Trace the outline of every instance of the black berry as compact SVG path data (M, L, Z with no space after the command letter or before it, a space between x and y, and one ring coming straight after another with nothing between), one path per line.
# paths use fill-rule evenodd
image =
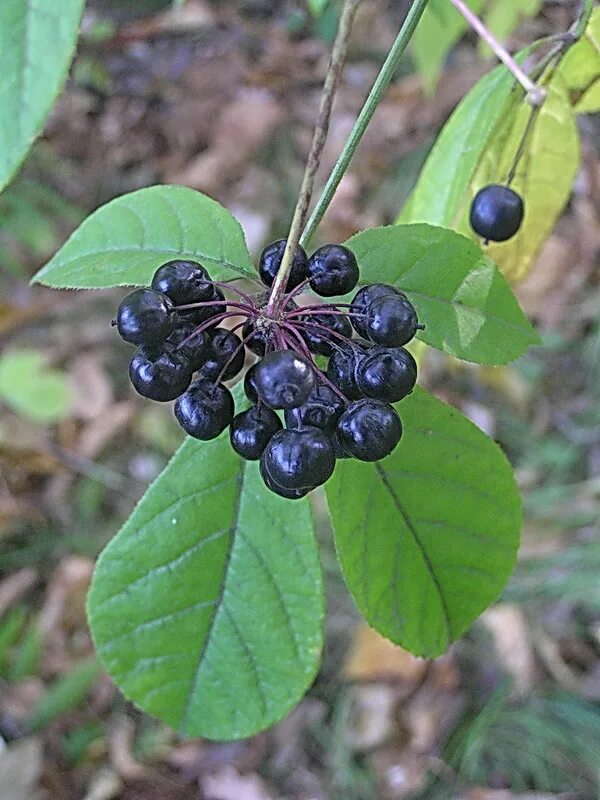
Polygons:
M260 472L263 480L267 488L276 494L286 499L295 500L305 497L312 488L312 487L304 489L287 489L280 486L273 480L266 470L263 462L261 458L260 465Z
M335 434L337 423L345 407L345 402L336 392L327 385L322 384L314 387L306 402L299 407L285 411L285 420L288 428L316 427L330 434Z
M351 314L351 323L357 333L363 338L368 338L366 323L366 314L369 307L375 299L392 295L394 296L407 297L393 286L377 283L362 287L356 294L352 301L350 310Z
M271 287L281 264L286 244L286 240L279 240L267 246L263 251L260 257L259 264L259 274L262 281L266 286ZM286 288L290 290L294 288L304 281L307 277L307 257L306 253L302 247L298 246L294 255L291 269Z
M302 327L301 329L302 335L311 351L320 355L329 356L344 343L342 337L348 339L352 338L352 327L347 316L343 314L325 313L310 315L302 315L301 320Z
M200 369L201 377L208 380L229 380L233 378L242 370L245 360L245 351L241 340L235 333L223 328L215 328L207 331L207 348L205 360Z
M187 360L193 372L197 371L204 363L208 354L208 337L206 332L196 332L196 326L192 324L183 324L171 334L167 340L167 344L171 346L175 352Z
M307 271L312 290L318 295L328 297L345 294L351 291L356 287L359 277L359 270L356 258L351 250L341 245L326 245L314 252L307 263Z
M204 267L196 262L184 260L173 260L161 266L154 275L151 286L154 290L164 293L177 305L181 305L207 301L211 300L213 296L213 288L208 274Z
M356 373L358 366L364 357L365 351L357 345L343 349L337 349L330 358L327 369L327 375L329 379L341 392L349 400L360 398L361 394L356 381Z
M375 347L367 353L358 366L356 372L356 382L359 390L364 396L390 403L398 402L413 391L417 378L417 365L412 355L403 348L391 348Z
M208 380L201 379L194 382L185 393L180 396L175 405L175 415L180 425L190 436L202 440L214 439L228 427L234 417L234 401L232 395L226 387L220 384L215 384Z
M290 350L269 352L257 366L255 374L255 381L258 394L261 400L273 409L288 409L297 407L306 401L314 385L315 379L312 365L302 356Z
M235 416L231 424L230 433L230 439L232 447L241 457L247 460L258 460L271 439L282 427L281 421L275 412L263 404L252 408Z
M248 349L260 357L264 356L270 343L271 335L269 331L264 329L256 329L254 321L248 320L244 325L242 329L242 336Z
M390 295L375 299L367 308L366 325L367 337L372 341L377 344L389 347L400 347L412 340L418 328L418 319L414 308L407 298Z
M145 346L152 346L162 344L174 330L176 320L171 312L172 304L167 296L151 289L138 289L124 298L117 311L117 328L119 333L124 340L133 344Z
M300 430L285 429L275 434L267 446L261 458L264 470L277 485L285 489L309 490L326 482L333 472L335 465L335 455L333 441L326 433L315 428L304 428Z
M255 379L255 375L258 364L256 363L249 367L244 377L244 391L247 398L251 403L256 404L259 400Z
M517 233L521 226L524 214L524 205L522 197L516 192L507 186L496 184L491 184L479 190L472 201L470 213L470 220L471 226L475 232L486 240L502 242L511 238Z
M162 349L154 348L141 348L136 351L130 363L129 376L134 387L139 394L145 397L156 401L165 402L173 400L180 396L190 384L192 372L191 368L185 358L179 355L170 348L163 347Z
M337 433L342 446L351 456L364 461L377 461L389 455L396 447L402 437L402 426L399 416L391 406L374 399L364 399L351 403L339 419Z

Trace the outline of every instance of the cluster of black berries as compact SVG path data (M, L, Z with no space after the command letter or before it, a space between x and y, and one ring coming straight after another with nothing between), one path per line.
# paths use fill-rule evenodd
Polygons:
M512 238L520 229L524 214L524 205L522 197L508 186L500 184L490 184L479 190L472 201L470 212L470 223L474 231L487 241L503 242Z
M280 302L271 307L264 292L255 298L237 288L212 281L205 268L196 262L176 260L159 267L149 288L138 289L126 297L119 307L116 324L123 339L139 346L130 363L130 378L137 392L157 401L175 400L175 415L183 430L201 441L215 438L229 426L232 447L243 459L260 460L261 473L267 487L282 497L297 499L328 480L338 459L351 457L372 462L391 454L402 436L401 420L392 405L412 392L417 379L417 363L404 347L421 327L408 297L390 285L375 284L359 289L350 304L297 305L297 297L307 287L322 297L335 297L355 290L360 274L354 253L341 245L326 245L309 257L300 246L295 253L289 278ZM262 283L271 288L282 261L286 243L284 239L268 246L260 257L259 272ZM252 407L235 415L234 400L225 382L235 378L245 366L246 348L259 358L245 373L244 391ZM314 356L328 358L327 369L318 369ZM235 300L225 299L223 287L235 294ZM227 320L232 327L220 327Z

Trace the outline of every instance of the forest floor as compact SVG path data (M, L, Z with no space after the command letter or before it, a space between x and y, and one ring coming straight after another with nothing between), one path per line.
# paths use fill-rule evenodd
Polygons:
M466 366L430 349L422 357L421 382L500 442L514 464L524 500L524 531L519 566L503 597L445 657L428 664L391 645L360 624L338 571L320 494L314 497L329 595L328 636L321 673L307 696L285 721L261 736L231 744L179 740L170 730L127 705L94 660L83 607L95 559L182 439L169 413L134 396L127 383L128 351L109 325L122 292L58 292L28 285L29 278L87 213L118 194L157 182L183 183L208 193L227 205L241 220L252 252L286 233L308 148L335 22L333 11L313 21L295 2L189 0L179 11L162 12L157 1L89 3L72 78L23 172L0 200L0 344L3 354L29 350L17 400L0 408L0 800L362 800L447 797L492 800L598 797L600 776L600 119L581 117L582 165L572 200L518 294L545 343L508 368ZM372 124L319 232L322 240L341 241L366 226L393 222L442 123L470 86L489 68L468 36L453 52L434 95L428 97L408 57ZM406 9L406 3L364 0L322 165L322 176L331 169ZM522 25L511 46L569 27L575 5L547 2L536 19ZM58 406L53 420L39 418L39 397L51 397Z

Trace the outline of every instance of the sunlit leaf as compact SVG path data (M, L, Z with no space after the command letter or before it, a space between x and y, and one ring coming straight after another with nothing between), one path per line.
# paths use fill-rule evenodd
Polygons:
M70 395L67 375L58 370L48 368L41 353L31 350L14 350L5 353L0 359L0 400L16 412L36 422L43 423L52 423L64 416L69 410Z
M0 190L9 182L21 164L33 142L40 132L57 95L62 89L75 49L84 0L55 0L35 3L31 0L1 0L0 9Z
M592 113L600 111L600 7L595 7L583 37L573 46L569 50L560 63L559 71L568 88L572 104L578 113Z

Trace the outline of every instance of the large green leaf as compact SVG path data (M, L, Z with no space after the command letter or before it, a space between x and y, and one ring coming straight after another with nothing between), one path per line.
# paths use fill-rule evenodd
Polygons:
M169 260L182 257L197 260L204 264L215 280L228 280L245 277L254 280L256 276L240 225L227 209L205 195L183 186L154 186L122 196L103 206L86 219L48 264L37 273L33 281L60 288L99 288L124 285L147 285L158 266Z
M326 490L335 533L335 542L346 582L360 611L377 631L419 656L434 657L444 652L500 594L513 569L516 560L521 520L520 498L511 467L497 445L458 412L418 388L398 406L405 428L403 440L393 455L373 465L350 460L339 462Z
M516 281L524 278L534 264L534 259L553 228L558 217L568 201L579 166L579 137L574 114L565 85L559 74L546 86L547 98L536 116L528 134L512 185L525 199L525 217L521 228L515 236L503 243L490 243L486 251L508 279ZM468 230L468 211L472 195L483 185L505 181L511 169L518 149L531 116L531 109L523 103L497 132L486 150L463 203L457 205L456 228Z
M88 601L89 620L98 655L126 696L147 712L162 719L185 735L225 740L248 736L280 719L298 701L316 675L322 645L323 597L320 568L308 500L287 502L267 491L255 465L240 461L224 435L211 444L188 439L149 490L118 535L110 542L98 561Z
M24 349L8 351L0 357L0 399L16 412L38 423L54 423L68 413L70 402L70 394L67 374L47 367L43 354L37 351Z
M27 0L2 0L0 6L0 119L0 190L8 183L21 164L34 140L39 134L56 97L62 88L74 53L84 0L54 0L44 3Z
M481 79L462 100L448 120L431 151L422 170L417 184L399 217L398 222L426 222L447 227L456 227L457 217L462 209L465 197L470 195L470 185L489 142L499 124L515 113L523 97L522 91L515 87L514 77L501 65Z
M502 364L517 358L531 345L539 343L539 338L520 308L505 280L492 263L472 241L450 230L424 224L391 226L370 229L356 235L346 243L356 254L361 269L361 283L381 282L393 284L407 293L426 327L418 336L427 343L463 359L486 364Z
M568 88L573 106L578 113L591 113L600 111L600 7L596 7L593 11L583 36L578 43L571 47L559 65L559 71Z

